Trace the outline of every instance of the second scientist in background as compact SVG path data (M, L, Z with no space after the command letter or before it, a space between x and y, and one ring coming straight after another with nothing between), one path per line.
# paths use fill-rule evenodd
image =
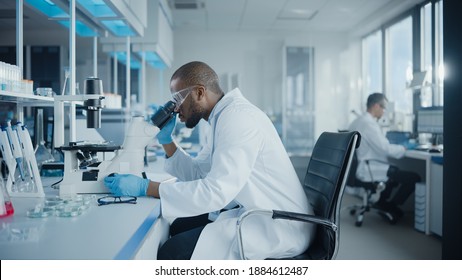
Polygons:
M382 181L386 182L386 189L381 193L379 201L374 206L392 214L395 222L401 218L403 213L399 206L403 204L414 191L416 182L420 181L419 175L413 172L405 171L393 166L388 162L388 158L400 158L404 156L407 147L390 143L382 131L378 121L384 114L387 104L387 99L385 95L381 93L372 93L367 100L367 111L352 122L349 128L350 131L358 131L361 135L361 145L357 150L358 166L356 175L358 179L366 182L377 181ZM393 196L391 197L392 192L394 188L398 188Z

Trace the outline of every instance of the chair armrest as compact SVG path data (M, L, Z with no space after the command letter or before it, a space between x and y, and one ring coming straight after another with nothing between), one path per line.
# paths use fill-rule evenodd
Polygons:
M366 159L362 160L365 161L367 165L369 162L374 162L381 163L389 165L389 162L381 160L375 159Z
M330 228L334 231L338 231L338 226L334 223L324 218L314 215L292 212L276 210L250 210L243 213L237 222L237 229L238 245L241 259L246 259L243 245L242 236L242 232L241 228L247 217L254 215L258 215L271 216L272 219L282 219L315 224L325 226Z
M300 213L283 211L275 210L273 210L273 219L282 219L298 221L303 222L312 223L329 227L334 231L337 231L338 227L337 225L329 220L326 219L319 216Z

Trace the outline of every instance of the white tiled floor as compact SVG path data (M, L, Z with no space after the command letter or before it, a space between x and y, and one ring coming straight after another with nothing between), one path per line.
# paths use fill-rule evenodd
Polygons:
M348 210L341 211L340 232L340 246L337 259L342 260L436 260L441 259L441 238L433 235L427 235L414 229L414 214L412 210L406 210L403 218L396 225L391 225L375 213L366 213L362 226L357 228L355 225L355 217L350 215ZM342 208L359 202L358 198L345 193L342 203Z

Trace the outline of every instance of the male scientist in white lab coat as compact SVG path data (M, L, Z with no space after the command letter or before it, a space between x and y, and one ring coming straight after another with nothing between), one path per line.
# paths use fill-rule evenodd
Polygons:
M381 93L373 93L368 96L366 107L367 111L350 124L349 130L360 132L362 138L360 147L357 150L358 166L356 176L361 180L366 182L377 181L386 181L386 186L385 190L381 192L380 199L373 206L391 213L395 222L401 218L403 213L399 206L403 204L414 191L416 182L420 181L420 176L414 172L402 170L395 166L389 165L388 158L403 158L407 147L403 145L391 144L382 131L378 121L384 114L387 104L387 99L385 95ZM399 189L390 197L393 189L397 187Z
M238 218L248 210L261 209L277 209L312 214L313 212L294 169L275 128L266 114L248 101L237 88L225 94L220 88L218 77L214 70L205 63L195 61L182 65L171 77L170 88L177 103L175 111L188 128L194 128L202 118L210 127L209 141L195 159L189 155L171 139L175 123L175 118L160 131L157 137L166 152L165 170L179 179L174 183L159 183L131 175L117 175L105 178L105 183L115 195L153 196L161 200L162 215L166 217L185 218L213 212L220 213L213 222L203 224L172 236L159 250L158 259L240 259L236 230ZM314 235L314 226L306 223L299 223L257 215L242 226L243 242L246 257L250 259L281 258L295 256L304 252L308 247ZM231 204L238 205L230 210L218 212Z

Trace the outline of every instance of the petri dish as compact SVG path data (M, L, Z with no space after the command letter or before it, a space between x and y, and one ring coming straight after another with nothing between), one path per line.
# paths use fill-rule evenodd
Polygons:
M60 205L64 203L64 200L63 200L59 198L47 198L45 201L45 206L53 208L55 208Z
M54 213L55 209L51 207L42 207L41 205L37 205L37 206L28 210L27 209L26 215L31 218L45 218L54 215Z
M56 210L56 216L61 217L74 217L78 216L82 213L81 206L82 205L72 205L66 204L64 205L58 206Z

